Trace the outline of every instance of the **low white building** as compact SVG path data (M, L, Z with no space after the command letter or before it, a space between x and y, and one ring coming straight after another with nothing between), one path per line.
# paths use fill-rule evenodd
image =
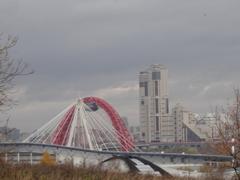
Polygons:
M175 131L174 132L175 142L185 142L202 141L210 139L215 139L218 137L218 133L216 123L216 119L213 114L207 114L203 116L201 116L190 111L189 111L181 105L177 104L172 110L171 118L173 118Z

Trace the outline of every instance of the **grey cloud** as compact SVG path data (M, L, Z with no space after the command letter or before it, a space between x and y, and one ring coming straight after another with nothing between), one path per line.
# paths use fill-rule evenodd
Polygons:
M172 104L179 101L196 112L208 112L210 104L224 103L225 99L231 96L232 86L236 86L240 83L238 78L239 74L240 36L239 1L233 0L194 1L164 0L77 0L64 1L60 0L42 1L20 0L1 0L0 5L0 31L19 36L19 41L17 45L11 52L14 58L22 57L25 61L29 62L36 72L34 75L17 80L17 88L26 90L19 98L19 104L13 112L12 123L26 130L30 130L32 126L26 127L22 126L31 119L40 123L45 122L77 96L84 96L111 87L118 87L130 81L137 83L137 73L153 63L160 63L165 65L169 68L170 90L170 97ZM120 95L116 93L111 97L106 97L122 114L130 117L131 121L137 122L138 110L137 90ZM37 107L34 109L25 108L32 105Z

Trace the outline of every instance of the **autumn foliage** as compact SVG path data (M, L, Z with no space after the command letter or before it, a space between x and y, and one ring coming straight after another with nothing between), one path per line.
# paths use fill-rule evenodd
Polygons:
M40 162L42 165L51 166L55 165L56 163L55 159L54 159L46 150L43 154L42 158Z

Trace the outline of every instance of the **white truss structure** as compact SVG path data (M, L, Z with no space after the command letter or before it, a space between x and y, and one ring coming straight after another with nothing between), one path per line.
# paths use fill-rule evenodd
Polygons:
M119 151L128 151L130 150L122 146L122 142L126 143L130 147L134 146L130 141L113 126L111 119L105 110L95 104L95 109L91 107L91 104L86 103L81 99L66 108L54 118L37 130L33 132L30 136L23 141L24 142L38 143L47 144L56 144L71 147L76 147L80 148L100 151L104 150ZM132 149L133 151L137 151L136 149Z

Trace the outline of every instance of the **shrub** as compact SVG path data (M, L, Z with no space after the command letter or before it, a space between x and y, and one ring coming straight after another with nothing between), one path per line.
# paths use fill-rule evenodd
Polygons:
M46 150L43 154L42 158L40 162L42 165L51 166L55 165L56 163L55 159L54 159Z

